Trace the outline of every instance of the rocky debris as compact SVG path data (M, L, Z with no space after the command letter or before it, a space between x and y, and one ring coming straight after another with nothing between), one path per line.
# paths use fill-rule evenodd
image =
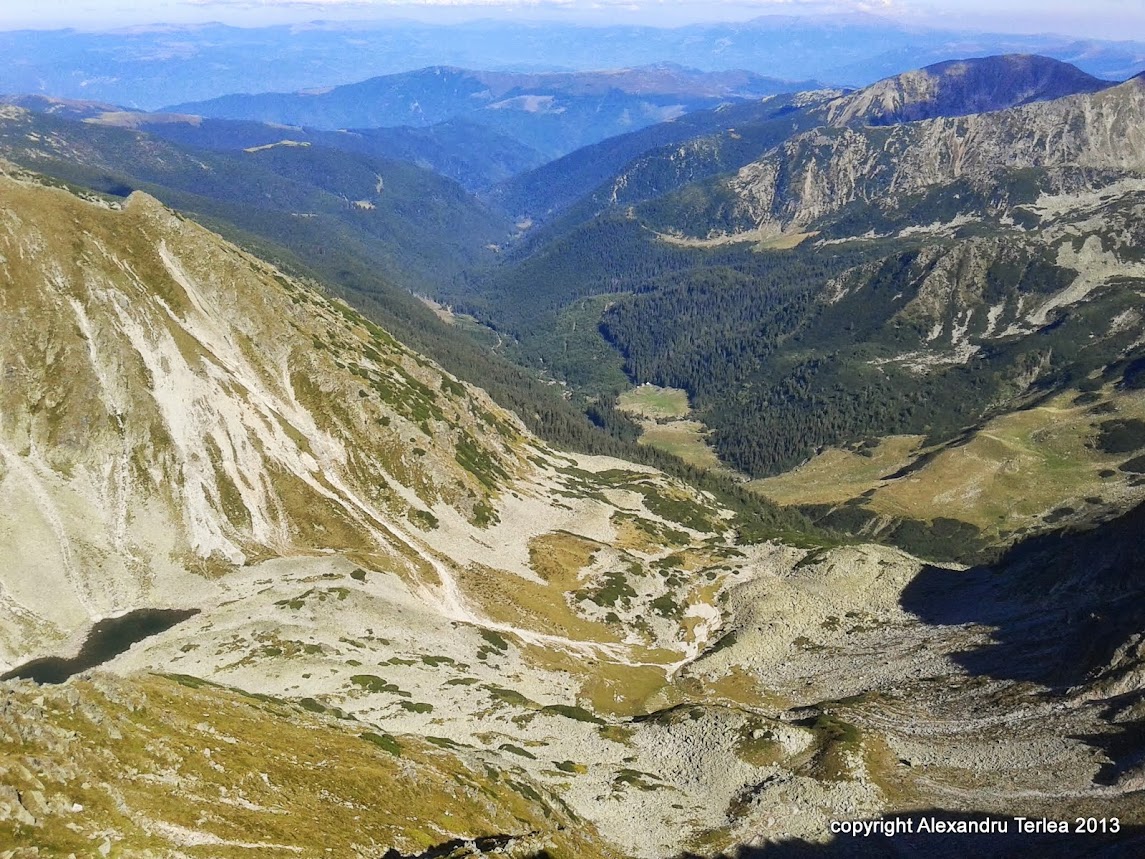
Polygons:
M541 833L533 832L522 835L491 835L470 839L454 839L448 842L431 847L415 855L407 855L393 849L386 851L381 859L466 859L472 857L505 856L514 859L539 859L548 855L544 848L549 845L548 840Z

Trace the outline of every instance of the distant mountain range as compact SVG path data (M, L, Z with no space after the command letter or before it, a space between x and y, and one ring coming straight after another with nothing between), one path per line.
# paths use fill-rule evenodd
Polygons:
M220 25L164 26L107 32L19 31L0 33L0 50L6 61L0 73L0 92L31 93L98 100L143 109L212 98L231 93L284 92L343 84L430 66L519 71L562 71L629 67L668 62L704 70L742 69L781 79L813 79L855 86L944 60L1009 53L1036 53L1067 61L1100 78L1123 79L1145 68L1145 45L1050 35L1012 35L908 28L870 14L821 17L764 16L748 22L702 24L676 28L622 26L584 27L554 23L482 22L453 26L437 26L407 21L366 24L330 23L245 29Z
M515 139L461 116L427 127L408 126L332 131L241 119L211 119L191 114L155 113L129 110L99 102L59 99L37 95L3 97L3 102L63 120L80 121L149 134L184 146L219 151L257 150L287 141L302 146L313 146L371 156L407 161L451 179L476 192L544 164L546 157Z
M436 67L315 91L224 96L213 100L172 105L164 111L220 119L239 119L331 130L404 126L422 128L462 119L512 138L551 159L615 135L730 102L755 100L768 95L818 86L814 81L794 82L762 77L750 72L707 73L662 63L654 66L569 74L519 74Z
M891 77L857 91L825 90L787 94L748 104L723 106L606 140L507 180L491 191L490 198L514 214L545 220L577 202L565 219L585 219L609 207L643 202L707 177L739 169L785 139L817 127L882 126L941 116L953 117L1007 108L1073 94L1095 92L1113 85L1054 59L1032 55L1007 55L969 60L949 61Z
M62 98L33 93L4 97L4 101L54 116L140 130L186 145L211 149L244 149L286 141L411 161L434 170L477 191L577 149L617 135L731 103L754 102L765 96L818 86L814 81L781 81L746 72L707 73L668 64L654 66L569 74L516 74L438 67L374 78L349 85L304 92L225 96L205 102L172 105L158 112L142 112L99 101Z

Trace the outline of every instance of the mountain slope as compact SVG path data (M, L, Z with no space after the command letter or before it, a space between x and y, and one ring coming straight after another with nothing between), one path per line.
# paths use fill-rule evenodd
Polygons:
M1033 55L1005 55L944 62L882 80L828 105L825 112L829 124L889 125L926 119L983 113L1076 94L1096 92L1114 84L1084 73L1075 66L1046 57Z
M500 770L477 754L461 755L416 737L383 735L316 714L282 700L255 697L187 676L122 678L103 676L62 687L9 686L0 691L5 719L0 736L0 759L5 762L5 783L0 800L0 835L8 847L31 844L42 853L88 855L105 846L122 856L167 855L238 856L251 853L313 857L378 855L418 857L472 843L523 859L546 850L555 855L616 857L591 824L568 813L545 789L510 769ZM155 787L177 782L177 793ZM118 778L130 766L133 776Z
M480 742L494 756L560 785L581 772L572 760L593 760L593 771L566 801L595 816L593 797L625 773L626 746L598 736L606 714L625 713L666 689L671 672L704 649L720 624L714 601L741 559L767 549L735 548L742 524L735 515L684 484L627 463L559 455L526 434L516 419L354 313L137 193L119 208L45 187L33 176L2 177L5 280L0 484L6 499L2 547L11 562L0 575L0 659L17 667L6 677L37 676L33 658L74 650L97 619L172 605L198 614L121 657L122 670L173 667L267 695L290 695L305 707L440 738L447 748ZM687 804L700 823L682 825L668 797L650 803L658 824L644 833L625 834L624 819L653 798L636 795L605 823L608 835L645 854L662 851L699 826L722 826L727 796L755 775L746 763L719 796L689 788ZM669 572L679 565L701 564L710 575L694 579ZM522 749L552 746L548 762Z
M37 593L16 591L18 601L66 628L85 615L106 614L163 585L188 564L224 569L272 554L350 545L376 550L389 533L388 519L424 504L453 503L468 516L496 483L486 473L479 478L458 465L457 450L469 451L499 475L522 467L509 446L519 430L471 403L458 386L343 306L292 285L277 273L136 193L120 211L95 217L90 203L5 180L6 232L4 435L5 482L14 521L28 521L27 530L11 535L10 553L55 585ZM345 342L347 317L363 357L349 370L335 354ZM416 457L404 452L414 437L435 454ZM56 553L44 556L36 547L45 535L60 543ZM65 515L84 522L82 535L60 525ZM350 414L331 405L327 399L361 404ZM54 320L31 331L21 322L28 319ZM435 422L448 422L450 435L438 437ZM81 234L71 224L78 219L87 226ZM411 492L394 493L394 481Z
M1111 172L1139 174L1145 167L1141 157L1141 118L1145 109L1145 80L1137 78L1101 91L992 113L928 120L884 128L823 128L795 137L727 179L716 182L685 200L665 201L656 207L665 214L676 207L674 216L685 233L700 224L708 227L704 235L750 231L769 233L805 227L855 203L904 221L926 213L916 208L934 188L963 182L972 195L943 214L948 218L985 206L987 212L1034 201L1040 191L1055 193L1103 184ZM651 223L666 226L665 215L657 213Z
M421 291L493 256L487 245L504 239L510 225L453 182L408 162L328 149L282 138L272 144L229 152L189 149L134 130L74 121L9 106L0 122L0 139L6 159L106 193L124 196L140 186L186 209L232 223L245 231L300 248L342 243L362 256L387 280Z
M3 97L3 102L37 113L140 131L191 148L225 151L239 151L280 144L285 141L410 162L432 170L472 190L482 189L542 163L542 156L514 140L475 123L458 118L424 128L400 127L331 132L296 126L241 120L213 119L188 114L148 113L97 102L60 99L37 95L12 95Z
M322 281L377 323L448 367L453 374L489 390L499 403L516 411L533 430L553 442L583 451L651 459L623 436L627 429L603 406L587 416L583 399L568 401L555 388L488 348L498 336L486 329L447 324L410 292L440 294L446 284L496 256L496 250L486 245L505 238L509 225L454 184L412 165L304 146L269 146L252 152L222 153L186 148L126 129L76 122L7 107L0 122L0 147L6 157L75 185L123 199L137 187L195 216L298 276Z
M712 110L698 111L583 148L506 181L486 195L489 200L511 214L546 220L580 200L580 209L590 207L593 214L605 208L643 201L691 181L736 167L790 134L804 120L804 108L816 102L816 93L775 96L742 104L726 104ZM652 169L640 171L644 164L655 164ZM646 180L640 172L651 174Z
M1092 521L1139 497L1133 473L1119 470L1128 458L1100 450L1100 422L1081 405L1091 396L1124 421L1139 418L1127 373L1141 355L1141 294L1142 80L1109 86L1055 62L1010 56L950 64L776 115L772 122L701 137L635 158L618 176L527 235L465 305L519 339L519 353L566 381L609 396L616 389L614 356L599 349L598 332L610 342L631 382L680 389L703 440L733 469L762 480L755 486L841 530L889 540L926 556L971 559L1060 521ZM688 171L718 164L756 129L781 141L731 175L687 183ZM1041 418L1057 414L1071 427L1058 433ZM903 122L911 111L949 113L937 118ZM676 191L655 197L659 180ZM896 117L882 112L886 97L899 113ZM840 466L855 478L834 481ZM989 112L958 115L986 104Z

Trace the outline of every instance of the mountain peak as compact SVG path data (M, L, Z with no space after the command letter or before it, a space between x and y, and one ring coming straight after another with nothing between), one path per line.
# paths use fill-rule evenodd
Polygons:
M828 114L831 124L889 125L943 116L956 116L987 112L1083 93L1091 93L1116 85L1085 73L1073 65L1044 56L1025 54L1002 55L947 61L885 79L838 100L830 106Z

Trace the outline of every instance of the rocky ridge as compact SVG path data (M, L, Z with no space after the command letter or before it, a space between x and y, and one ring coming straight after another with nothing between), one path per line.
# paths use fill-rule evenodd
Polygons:
M829 102L821 111L830 125L891 125L934 118L984 113L1084 93L1097 92L1114 84L1087 74L1067 63L1036 55L1011 54L991 57L948 61L888 78Z
M1145 83L1139 77L1092 94L1074 95L1011 109L959 117L944 117L886 127L824 127L796 136L742 169L720 187L711 221L735 225L738 230L773 234L804 229L853 205L870 206L873 210L908 218L917 199L937 188L962 183L970 193L962 208L968 213L983 207L992 216L1003 216L1011 207L1029 202L1039 193L1070 193L1101 188L1113 179L1141 174L1141 119L1145 104Z
M1069 96L1095 93L1115 85L1086 74L1070 64L1044 57L1027 55L1006 55L944 62L888 78L855 91L832 89L809 90L786 96L771 96L751 105L727 106L712 112L705 122L714 129L667 146L651 147L627 163L612 179L593 191L573 209L573 216L596 212L639 204L720 174L742 170L792 139L818 129L856 129L901 125L927 119L954 118L1043 103ZM560 181L560 162L539 168L535 174ZM695 114L690 121L701 124L697 118L708 114ZM682 233L689 233L687 226L675 225ZM642 134L651 139L652 129Z

